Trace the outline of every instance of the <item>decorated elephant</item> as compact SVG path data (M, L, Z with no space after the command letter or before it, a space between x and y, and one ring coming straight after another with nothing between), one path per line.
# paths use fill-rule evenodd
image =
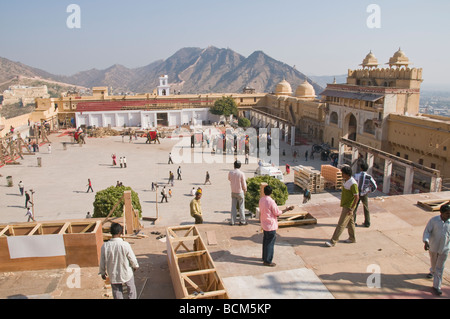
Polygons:
M150 131L147 133L147 137L146 144L151 144L151 142L154 142L156 144L157 141L160 145L161 144L159 139L160 135L157 131Z
M85 138L86 136L85 134L82 130L78 130L78 131L74 133L74 137L75 141L79 144L86 144Z

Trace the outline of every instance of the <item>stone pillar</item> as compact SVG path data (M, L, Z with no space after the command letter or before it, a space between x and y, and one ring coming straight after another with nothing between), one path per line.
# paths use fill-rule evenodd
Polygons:
M412 194L413 181L414 177L414 172L413 167L409 166L407 166L405 171L404 190L403 194Z
M369 175L373 175L373 169L374 159L374 155L371 153L367 153L367 162L368 168L367 172Z
M385 159L384 175L383 180L383 193L388 194L389 194L390 190L391 179L392 169L392 161Z
M287 143L288 143L289 135L289 126L287 124L283 124L284 134L284 142Z
M291 146L295 146L295 138L296 134L295 130L296 130L295 126L291 126Z
M359 150L357 148L353 147L352 148L352 156L351 163L352 171L353 175L355 175L357 171L357 167L359 155Z
M431 179L430 192L441 192L442 190L442 178L433 176Z
M338 163L338 167L341 167L343 165L345 152L345 144L340 142L339 145L339 152Z

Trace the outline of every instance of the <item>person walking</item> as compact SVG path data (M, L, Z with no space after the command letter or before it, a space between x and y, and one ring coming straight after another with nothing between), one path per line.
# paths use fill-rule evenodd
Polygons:
M433 289L436 294L440 296L442 293L441 288L445 265L450 249L450 204L440 206L440 215L436 216L429 220L423 234L424 249L429 252L431 266L430 271L426 278L433 278Z
M308 161L308 150L306 150L305 155L305 161Z
M33 215L33 213L32 213L30 208L28 206L25 216L29 216L28 217L27 223L31 222L29 221L31 220L35 222Z
M123 158L123 162L124 168L127 168L127 160L125 156Z
M234 163L234 170L230 171L228 175L228 180L230 181L232 202L231 205L231 220L230 225L235 225L237 221L237 207L239 207L240 221L240 225L247 225L244 208L245 208L245 194L247 191L247 185L244 173L240 171L241 165L240 161L236 160Z
M311 192L307 187L304 192L303 200L303 204L305 204L311 200Z
M182 180L181 173L181 166L179 166L177 170L177 180Z
M112 156L112 159L113 163L112 161L113 164L111 165L116 166L117 165L116 156L116 154L112 154L111 158Z
M274 267L277 265L272 262L274 254L274 247L276 239L276 232L278 228L278 216L279 216L286 212L294 209L293 206L285 208L284 210L280 210L275 201L270 197L273 191L272 187L268 185L269 186L264 187L264 194L265 196L261 198L259 202L260 216L260 222L263 229L263 240L262 257L264 266Z
M94 192L92 187L92 183L90 179L88 179L88 184L85 186L88 186L88 188L86 192L87 193L88 193L90 189L93 193Z
M137 259L129 243L125 242L121 237L123 233L123 226L117 223L112 223L110 230L112 237L110 240L104 243L101 249L101 253L99 273L104 281L108 277L109 277L111 284L113 296L114 299L124 299L123 288L123 284L127 285L128 295L128 299L137 299L136 288L134 278L134 273L139 267Z
M190 205L190 212L191 216L195 219L195 224L203 224L203 220L201 204L200 200L202 196L202 192L201 191L197 191L195 194L195 198L191 200Z
M164 200L165 198L166 202L168 202L167 195L167 191L165 186L164 186L161 192L162 197L161 202L161 204Z
M205 181L204 185L206 185L206 183L209 183L210 185L212 184L210 180L210 175L208 171L206 173Z
M120 157L119 162L120 164L120 168L123 168L123 157Z
M331 240L326 242L326 246L331 247L335 246L338 241L340 236L345 229L348 228L349 239L344 242L349 243L356 243L355 232L355 225L353 216L353 212L357 203L359 199L359 195L357 182L355 180L352 176L352 169L348 166L344 166L341 170L342 176L345 182L342 189L341 198L341 205L342 209L339 221Z
M29 202L32 206L33 203L31 202L31 198L28 192L26 190L25 193L25 208L28 208L28 204Z
M367 163L364 162L360 164L360 168L361 172L355 175L355 179L358 183L359 197L356 207L354 211L354 221L356 226L357 211L360 203L363 203L364 215L365 220L363 224L364 227L370 227L370 213L368 203L368 195L377 189L377 185L375 181L371 175L367 174L368 167Z
M173 164L173 162L171 153L169 153L169 157L168 164Z
M22 197L24 194L24 184L21 180L18 184L19 190L21 194Z

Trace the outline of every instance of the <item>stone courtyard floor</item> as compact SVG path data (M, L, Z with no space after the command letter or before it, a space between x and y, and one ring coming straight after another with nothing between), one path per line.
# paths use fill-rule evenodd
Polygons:
M197 163L177 162L180 154L190 154L191 149L179 140L163 139L160 144L145 144L145 137L130 141L121 137L89 138L84 146L68 144L65 151L62 142L70 142L70 137L61 133L51 134L52 152L48 152L47 145L42 145L39 153L19 160L20 165L8 165L0 168L0 224L13 224L26 222L24 200L20 195L17 183L22 180L27 190L34 189L35 219L41 221L84 219L87 212L93 212L95 192L115 185L118 180L139 194L144 217L155 217L158 203L159 221L155 224L143 220L145 238L129 240L140 264L140 268L135 274L137 290L140 299L175 299L167 261L165 239L158 240L151 232L158 231L165 234L165 227L194 224L189 212L190 189L199 187L203 189L202 205L205 223L197 227L203 236L208 230L215 233L218 243L207 247L232 299L374 299L437 298L431 292L432 281L425 278L429 268L429 259L421 241L423 230L428 220L436 214L424 210L416 205L418 200L450 198L450 192L386 197L379 193L370 200L372 223L370 228L357 227L357 244L338 243L333 249L325 247L324 242L330 239L339 217L339 192L314 194L308 204L302 205L303 194L291 194L286 205L299 205L319 220L316 225L280 228L277 233L274 261L278 267L263 267L261 261L262 234L258 222L252 218L247 226L229 226L230 210L230 190L227 174L232 169L234 158L206 164L200 147L194 150ZM69 288L67 282L70 275L65 269L0 273L0 298L112 299L110 291L105 289L96 267L81 269L81 288ZM280 168L288 162L292 166L300 164L320 170L322 163L319 159L306 162L302 155L293 162L291 147L281 142L280 150L286 149L286 156L280 156ZM153 181L174 191L167 203L160 203L161 196L150 189ZM127 157L127 169L112 165L112 153ZM252 177L257 166L256 160L251 158L251 164L241 166L247 178ZM450 296L448 269L444 275L442 299ZM174 186L167 185L169 170L175 174ZM14 187L7 187L6 176L12 176ZM207 170L211 176L211 185L204 185ZM89 178L92 182L94 192L86 193ZM182 170L182 180L177 180L176 171L179 165ZM301 155L311 146L296 146ZM172 153L175 164L168 164L168 153ZM285 182L293 183L292 173L286 177ZM42 167L37 166L37 157L41 157ZM359 210L359 223L362 213L362 206ZM342 240L348 238L343 233Z

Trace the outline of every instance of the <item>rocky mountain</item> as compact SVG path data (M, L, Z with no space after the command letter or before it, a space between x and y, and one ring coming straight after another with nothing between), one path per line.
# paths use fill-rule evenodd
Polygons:
M257 51L246 58L230 49L222 49L211 46L205 49L197 48L183 48L165 60L158 60L146 66L130 69L120 65L114 65L107 69L101 70L94 69L77 73L71 76L63 76L53 75L46 72L4 59L0 59L0 81L19 75L33 76L84 87L105 86L112 87L115 93L129 92L140 93L152 92L159 84L159 76L167 74L173 90L177 92L194 94L199 93L240 93L244 87L252 87L258 92L270 92L274 91L276 84L285 79L291 84L293 90L307 78L319 94L324 88L296 69L284 63L271 58L261 51ZM3 60L10 61L4 64Z

